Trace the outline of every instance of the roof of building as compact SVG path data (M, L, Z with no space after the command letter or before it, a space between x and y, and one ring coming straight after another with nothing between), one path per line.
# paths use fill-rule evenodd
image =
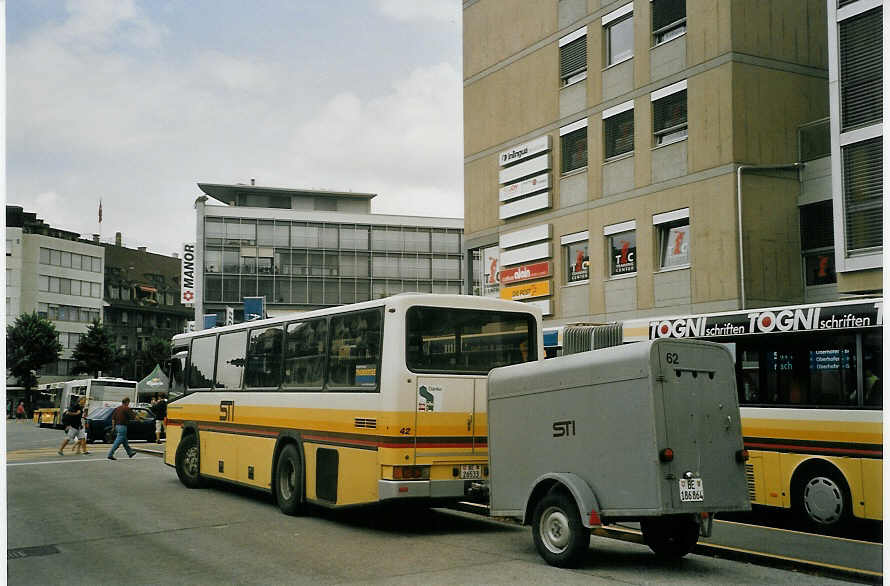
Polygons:
M53 227L37 216L36 213L23 211L22 206L6 205L6 227L11 228L22 228L24 233L33 234L40 234L46 236L73 241L81 240L87 242L81 238L80 233Z
M271 195L284 196L342 198L351 199L370 200L377 195L370 193L350 192L323 190L282 188L241 184L227 184L197 183L198 187L207 195L225 204L229 205L237 195L247 193L255 195Z

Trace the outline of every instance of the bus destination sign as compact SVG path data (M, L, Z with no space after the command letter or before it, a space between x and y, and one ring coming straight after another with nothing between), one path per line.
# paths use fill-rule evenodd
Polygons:
M649 321L649 338L701 338L755 334L806 331L819 331L882 326L882 300L873 300L867 302L857 303L791 306L777 309L759 309L719 314L691 316Z

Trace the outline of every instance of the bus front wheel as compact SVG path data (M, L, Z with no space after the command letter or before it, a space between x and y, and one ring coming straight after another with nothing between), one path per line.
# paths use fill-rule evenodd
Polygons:
M288 444L282 449L277 462L275 474L275 492L276 500L281 511L288 515L298 515L303 512L304 504L302 493L303 485L303 472L300 458L297 448L294 444Z
M562 568L575 568L587 553L590 540L589 530L582 524L578 508L573 498L563 491L550 492L537 505L534 512L532 528L535 546L542 558L550 565Z
M177 474L182 484L189 488L199 488L203 486L203 480L200 475L200 451L196 435L191 433L182 437L177 448L175 460Z
M802 521L809 529L821 532L838 530L849 519L851 512L851 497L849 489L841 474L825 465L824 467L812 467L804 471L798 478L795 485L795 497L794 502L797 513Z

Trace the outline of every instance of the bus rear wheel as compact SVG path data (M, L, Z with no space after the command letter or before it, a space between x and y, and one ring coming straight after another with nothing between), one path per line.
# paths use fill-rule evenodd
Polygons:
M182 437L177 448L175 460L177 474L182 484L189 488L201 488L204 484L203 480L200 474L200 451L196 435L191 433Z
M698 540L699 534L699 527L694 515L678 515L641 519L641 528L644 542L660 559L679 559L691 552Z
M275 472L275 497L281 511L288 515L298 515L304 512L303 490L303 471L299 454L297 448L294 444L288 444L280 451Z

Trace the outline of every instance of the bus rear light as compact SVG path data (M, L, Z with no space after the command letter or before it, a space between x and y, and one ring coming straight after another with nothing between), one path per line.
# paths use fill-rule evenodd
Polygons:
M744 462L748 461L749 457L749 452L745 449L741 449L736 452L736 460L739 462Z
M661 450L659 454L659 460L662 462L671 462L674 458L674 451L670 448L666 448Z
M428 480L430 476L430 470L428 466L393 466L393 480Z

